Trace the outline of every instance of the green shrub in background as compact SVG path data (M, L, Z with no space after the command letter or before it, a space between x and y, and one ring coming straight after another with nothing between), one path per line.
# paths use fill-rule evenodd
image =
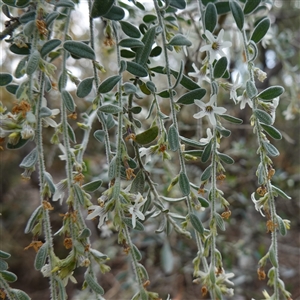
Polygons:
M14 98L13 105L2 99L0 110L0 137L7 151L32 146L19 165L24 171L21 176L27 180L37 171L40 190L40 202L31 215L25 227L25 234L32 234L32 242L27 248L33 247L37 252L33 267L49 279L50 299L68 299L66 287L76 281L74 273L80 267L85 268L80 299L104 299L105 295L98 273L107 273L111 269L108 263L110 255L101 249L104 240L114 232L117 236L115 247L119 244L130 258L131 278L131 299L159 299L163 297L151 287L151 280L136 235L137 231L155 239L154 235L161 235L164 240L161 252L162 265L166 273L171 272L174 262L168 238L173 230L179 240L191 239L196 249L191 260L185 263L191 267L191 281L199 286L199 298L223 299L234 295L233 272L223 264L226 257L217 243L235 208L230 206L229 199L235 192L236 184L231 188L226 169L241 168L240 161L234 161L234 143L240 143L240 136L231 133L245 121L249 122L256 142L248 145L246 159L252 158L250 163L257 178L256 187L247 201L247 206L251 205L264 217L269 238L269 247L258 261L257 271L259 279L268 279L269 292L263 291L264 299L291 299L291 295L280 276L280 258L278 254L278 235L285 236L290 226L290 221L277 213L276 202L291 198L273 181L276 167L272 160L280 154L273 140L282 140L282 133L275 126L276 109L285 90L279 83L269 83L260 55L269 43L273 44L285 71L295 83L297 79L284 48L284 38L273 34L270 14L273 3L267 0L229 1L196 1L174 0L148 2L103 0L82 2L80 7L88 5L88 13L83 14L85 19L71 18L78 8L78 2L69 0L50 1L6 0L2 2L2 12L7 18L1 37L18 62L12 73L1 72L0 83ZM10 255L4 251L1 257L0 287L3 299L28 299L24 292L10 288L9 283L17 279L4 260ZM293 119L298 112L297 94L300 86L288 86L291 100L285 112L286 119ZM50 155L53 162L60 160L65 164L65 177L59 179L49 171L51 164L45 163ZM52 217L58 200L64 211L60 229L55 232L52 227ZM58 235L69 253L63 258L55 250ZM102 236L93 236L88 220L99 219L98 227ZM75 25L88 30L88 34L76 34ZM115 296L119 299L127 299L127 294ZM20 197L18 201L29 201ZM5 240L1 247L5 250Z

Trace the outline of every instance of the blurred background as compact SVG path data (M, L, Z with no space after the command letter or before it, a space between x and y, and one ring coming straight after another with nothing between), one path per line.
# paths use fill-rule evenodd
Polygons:
M300 60L299 52L300 40L300 0L275 0L273 8L269 14L272 24L269 34L259 46L259 56L255 64L269 75L263 83L257 83L261 90L271 85L282 85L286 91L281 97L277 109L275 126L282 134L283 140L271 142L280 150L280 156L273 158L275 172L273 183L291 196L291 201L277 197L277 212L282 218L291 220L291 228L285 237L279 236L279 257L281 276L294 299L300 299L300 200L300 149L299 144L300 76L299 72ZM226 232L219 231L218 248L222 253L225 271L235 273L235 300L262 299L262 290L267 289L267 281L259 281L257 277L257 263L270 247L270 234L266 232L265 219L254 208L250 196L257 188L257 179L255 174L258 162L256 140L249 122L251 111L247 106L243 111L228 101L228 92L220 90L224 99L222 104L228 109L228 113L244 120L243 125L233 125L224 121L224 126L232 132L230 137L222 140L221 150L234 158L236 163L232 165L226 165L226 178L221 187L229 203L232 214L226 225ZM1 208L0 249L10 253L11 257L8 261L11 271L18 275L18 281L11 286L23 290L34 299L49 299L48 280L33 268L35 253L33 249L23 250L30 244L32 237L24 234L24 229L30 216L39 203L39 186L36 171L29 181L22 180L20 175L23 171L19 166L20 162L34 147L33 143L29 143L21 149L13 151L5 149L5 141L1 141L0 160L0 198ZM173 300L188 300L201 299L201 286L192 284L193 262L197 250L194 241L185 238L172 231L168 237L164 234L153 234L159 223L159 218L146 220L144 232L132 231L133 240L140 250L143 256L142 264L147 268L151 283L148 290L158 292L162 299L166 299L169 293ZM117 235L109 222L110 235L97 229L97 221L87 221L91 229L94 248L108 255L110 259L111 272L99 276L99 282L105 290L105 298L109 300L130 300L134 287L133 276L128 257L124 254L121 245L117 245ZM185 73L193 72L192 62L201 67L196 23L199 17L196 13L196 1L189 1L187 10L178 14L181 18L180 28L194 43L185 55L182 51L174 56L171 62L173 70L179 68L178 61L182 58L185 62ZM103 178L105 188L105 162L104 147L92 137L85 158L87 167L86 182L96 178ZM179 192L176 187L168 195L166 190L178 168L176 158L162 163L161 158L156 156L152 164L156 166L151 172L161 191L167 196L176 196ZM65 177L64 162L58 159L59 149L49 142L54 130L46 127L43 132L47 169L56 183ZM103 46L105 23L96 20L97 39L101 43L97 54L101 63L107 71L103 79L116 71L113 46ZM73 13L70 35L78 40L88 40L88 27L78 23L82 18L86 18L87 2L83 1ZM191 119L192 107L184 107L179 115L179 126L182 136L199 139L196 132L197 124ZM21 59L8 51L6 42L1 40L1 72L12 72ZM78 268L74 274L78 284L68 283L69 299L91 299L81 291L84 268ZM69 59L69 70L81 80L92 75L92 70L85 67L85 61ZM230 38L233 43L233 50L230 68L243 74L243 65L240 59L238 36L233 34ZM201 175L206 166L199 161L186 163L190 181L198 184ZM53 202L54 209L51 214L53 232L59 231L62 221L60 214L65 213L66 207ZM75 84L69 83L68 89L73 92L79 112L83 112L90 106L93 96L85 101L77 98L74 93L76 88ZM1 100L9 111L17 100L1 86ZM56 253L60 258L67 257L68 251L63 248L63 238L57 235L54 239ZM81 121L79 114L78 120L69 120L79 143L83 133L76 123ZM53 107L59 107L58 92L53 91L46 97ZM182 201L172 206L172 211L184 214L186 209ZM131 6L126 7L131 15L134 10L136 24L141 23L142 15ZM222 20L224 29L232 30L232 20L230 14ZM144 98L138 102L145 113L149 107L149 98ZM160 104L164 113L169 115L169 105L167 100L163 100ZM92 200L95 204L103 189L93 194ZM202 221L206 224L210 213L203 211ZM182 87L177 90L178 96L186 91ZM2 32L5 18L1 13ZM151 11L151 5L145 2L145 7ZM99 129L100 125L96 122L93 130ZM162 79L157 75L157 84ZM145 122L141 114L141 123ZM111 136L115 136L112 128ZM125 7L128 1L123 1ZM14 81L21 82L22 78Z

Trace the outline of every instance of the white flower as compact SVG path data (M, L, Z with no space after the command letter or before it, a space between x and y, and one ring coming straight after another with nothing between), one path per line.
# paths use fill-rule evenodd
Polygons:
M139 149L140 155L141 157L146 156L145 163L146 165L149 162L151 162L151 153L152 155L153 151L150 146L149 148L142 147Z
M51 111L51 116L47 117L45 117L41 120L43 120L43 126L46 127L50 126L55 128L56 127L59 125L52 119L61 112L60 111L59 109L54 109L52 110Z
M251 195L251 199L252 201L255 205L255 209L260 212L263 217L265 217L264 212L263 214L262 210L268 199L268 194L264 194L266 195L258 200L255 199L255 195L254 191Z
M104 223L104 222L107 217L107 212L104 205L103 207L102 207L98 205L93 205L88 207L89 210L94 210L93 212L89 214L86 218L88 220L90 220L96 217L97 216L99 216L99 220L98 227L100 229Z
M272 124L274 124L276 116L276 109L279 103L279 97L277 97L272 100L272 105L270 107L271 112L270 112L272 119Z
M215 114L216 114L220 115L225 113L226 111L226 109L222 107L218 107L214 105L216 101L216 95L213 95L208 103L205 103L199 100L195 100L195 104L201 108L203 110L193 115L193 117L197 119L202 118L205 116L208 116L210 122L215 128L216 124L216 119Z
M21 131L21 135L23 139L28 139L32 137L34 137L34 135L35 133L33 128L28 124L24 124L22 129Z
M295 113L297 110L294 106L294 105L292 102L283 113L284 117L285 115L285 120L291 120L295 119ZM1 133L0 135L1 137Z
M41 271L44 277L50 277L51 275L51 269L49 264L45 264L41 269Z
M204 145L207 145L213 137L212 132L210 128L207 128L206 132L207 134L207 138L202 138L200 139L200 143ZM217 142L217 148L221 147L220 146Z
M145 216L143 214L140 210L141 206L146 202L146 198L145 200L139 192L135 197L135 201L134 205L132 205L129 209L129 211L132 216L132 224L134 229L136 225L136 218L140 219L141 220L145 220Z
M206 72L206 68L207 68L206 64L199 70L195 64L194 62L192 65L192 66L195 72L190 72L189 71L188 76L193 77L198 79L197 83L199 84L203 81L201 80L207 80Z
M52 199L54 201L58 201L56 200L60 199L60 205L61 205L64 199L65 194L68 189L68 186L67 179L63 179L56 185L56 189Z
M254 68L254 74L258 79L261 83L262 82L267 78L267 74L268 73L264 72L258 68Z
M236 90L240 88L242 85L243 84L239 82L240 74L238 73L236 77L236 78L235 82L231 85L230 92L230 99L233 99L235 103L236 103L238 99L237 98L237 94Z
M113 233L110 229L108 225L104 224L101 228L101 235L99 235L103 238L110 237L112 234Z
M210 59L209 62L212 63L216 59L218 55L220 56L224 56L226 55L223 50L225 48L231 47L232 43L228 41L222 42L224 32L223 28L219 33L216 39L209 30L205 30L205 34L210 43L200 48L200 52L209 51L210 55Z
M240 103L240 109L244 109L247 103L252 109L253 105L252 100L249 98L246 91L244 91L242 95L237 98L237 102Z
M58 145L60 149L63 153L63 155L59 155L59 158L62 160L67 160L67 156L65 147L61 143ZM70 153L72 157L76 156L74 154L75 149L71 148L70 149Z

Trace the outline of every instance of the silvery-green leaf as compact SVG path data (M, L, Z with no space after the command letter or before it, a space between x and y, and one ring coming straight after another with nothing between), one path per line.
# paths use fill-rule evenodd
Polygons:
M198 147L202 148L203 146L203 145L196 141L186 138L182 136L180 136L180 140L187 145L194 147Z
M77 201L82 205L84 205L84 196L83 192L81 188L78 184L75 183L73 186L74 194Z
M261 1L262 0L247 0L245 5L243 11L245 15L251 14L259 5Z
M104 104L106 105L102 105L98 110L105 113L112 114L116 114L123 111L123 108L116 105L110 104Z
M258 98L265 100L271 100L279 96L284 92L284 88L280 86L273 86L269 87L257 95Z
M240 6L237 1L231 0L229 2L229 3L231 11L236 23L238 28L242 31L244 26L244 14Z
M52 177L49 173L45 171L44 174L44 178L48 186L51 193L52 194L54 194L56 189L55 185L54 185Z
M209 179L211 176L211 171L212 167L210 164L203 172L201 176L201 181L205 181Z
M262 110L258 109L255 109L254 111L254 115L256 116L259 121L265 124L270 125L272 124L272 119L270 115L266 112Z
M274 127L270 125L267 125L262 123L260 124L266 133L273 138L278 140L282 139L282 136L279 130L278 130Z
M144 227L142 223L137 220L136 219L136 224L135 228L133 228L132 219L132 218L127 217L123 217L122 220L126 225L132 229L134 229L140 231L144 231Z
M112 8L102 17L111 20L118 21L122 20L125 16L125 12L121 7L113 5Z
M269 259L272 265L276 268L278 268L278 264L276 255L274 250L274 246L273 248L272 244L269 250Z
M29 56L26 68L26 73L27 75L31 75L37 70L41 56L40 57L40 52L38 50L34 50L32 54Z
M8 268L8 263L5 261L1 259L0 260L0 272L3 271L7 270Z
M36 270L41 270L41 268L45 265L48 254L48 244L46 241L39 249L36 255L34 265Z
M217 17L217 12L216 8L214 4L210 2L206 7L204 15L204 18L205 28L212 33L214 30L217 24L218 16Z
M28 22L24 25L23 30L24 35L29 38L32 36L36 28L36 24L35 20L32 20Z
M30 11L24 13L20 16L19 21L20 23L25 24L30 21L34 20L36 15L36 11L34 10Z
M34 166L37 160L38 156L37 148L34 148L22 161L19 166L22 168L30 168Z
M2 250L0 250L0 258L3 259L7 259L11 257L12 256L8 253Z
M173 85L173 89L175 89L181 81L183 76L184 67L184 63L182 59L180 62L180 69L178 73L178 76L177 76L175 84Z
M282 197L290 200L291 198L291 197L287 195L287 194L277 187L272 185L272 189L273 195L274 193L277 198L278 195Z
M91 78L86 78L80 82L77 89L76 94L79 98L85 98L91 91L93 87L93 85L94 77L89 77Z
M61 40L59 39L52 39L48 41L43 45L43 46L40 51L41 55L41 57L44 57L45 56L61 44Z
M169 41L168 45L175 46L191 46L192 44L192 42L185 37L185 36L181 34L177 34Z
M1 271L0 274L3 278L6 281L11 283L17 281L17 276L13 273L9 271L3 270L5 271Z
M225 223L222 217L217 213L214 214L216 222L216 223L220 230L225 231L226 227L225 229Z
M104 80L100 85L98 89L98 93L106 93L110 92L121 79L122 77L119 75L113 75Z
M75 110L75 103L72 96L67 90L63 89L61 92L62 99L65 106L70 112L74 112Z
M65 41L63 45L64 49L65 49L72 54L80 58L85 58L93 60L95 60L95 53L93 49L88 45L82 42L78 41L68 40L70 41Z
M25 58L21 59L17 66L17 68L15 70L14 74L16 78L20 78L24 76L25 72L25 69L26 63L28 59L28 57L23 57Z
M218 157L224 162L227 164L233 164L234 162L234 161L231 157L227 155L222 153L218 153Z
M161 220L161 221L159 225L158 229L155 230L155 233L161 233L165 230L166 224L166 219L164 216Z
M187 197L172 198L164 196L160 196L160 198L168 202L179 202L187 199L185 198Z
M210 157L211 153L212 145L212 140L210 140L210 142L206 145L204 149L201 157L201 161L204 163L207 162Z
M133 38L124 38L126 39L122 39L119 43L119 46L123 47L132 48L136 48L143 47L145 46L143 42L137 39Z
M133 246L131 250L133 251L133 254L138 262L139 261L142 259L142 256L138 248L133 244Z
M56 11L53 11L51 12L47 15L45 21L48 28L52 23L59 15L60 13Z
M85 280L89 287L96 293L102 295L104 294L104 290L103 289L98 283L92 276L88 271L86 271L84 277Z
M94 132L94 137L100 142L104 142L105 138L105 134L104 130L98 130Z
M57 7L73 8L72 9L75 7L75 3L73 1L69 0L60 0L56 2L55 5Z
M180 145L179 144L179 140L178 133L174 125L173 124L169 127L168 134L168 140L170 148L170 150L175 152L176 151L178 150Z
M201 205L201 206L207 208L205 207L209 207L209 202L204 198L200 196L197 197L197 198Z
M11 289L11 290L14 294L16 298L16 300L31 300L31 299L24 291L17 289Z
M179 176L179 180L178 180L180 188L181 191L184 196L185 196L189 195L190 191L190 184L188 178L186 174L182 172L180 172Z
M48 107L44 106L40 109L40 116L41 118L50 117L52 114L52 112Z
M184 0L171 0L169 1L170 5L171 6L175 8L181 9L181 10L186 8L186 1Z
M25 234L27 234L31 232L35 224L40 217L43 211L43 209L42 205L41 205L37 207L31 215L24 230Z
M160 255L161 259L161 262L163 270L166 274L170 274L173 270L174 266L174 259L173 255L168 239L165 239L161 251Z
M266 151L267 151L269 155L274 156L278 156L280 154L277 148L270 143L265 141L264 140L263 145L264 147Z
M228 61L226 57L224 56L225 57L221 57L216 63L213 69L214 78L221 78L223 76L227 69L228 65Z
M125 93L125 94L129 95L130 94L135 94L137 91L137 87L133 84L129 82L127 82L123 84L123 89Z
M222 118L232 123L238 124L242 124L243 122L243 120L232 116L225 114L221 114L223 115L218 115Z
M262 19L255 27L250 39L254 41L255 43L259 43L266 34L269 29L270 25L270 21L269 18L265 17L267 18Z
M141 195L144 191L145 181L145 177L143 171L144 170L139 170L139 171L136 176L133 180L131 186L130 193L136 194L137 193L141 193Z
M285 226L284 222L281 217L277 215L276 218L277 216L277 222L279 231L282 236L285 236L287 232L286 226Z
M204 228L201 221L199 219L194 213L190 213L189 216L191 223L194 229L200 233L201 234L205 233L204 232Z
M128 61L130 62L127 62L127 71L132 74L138 77L146 77L148 76L148 72L144 67L137 63Z
M246 91L249 98L252 99L256 96L258 92L256 87L254 83L252 81L248 80L246 83Z
M84 228L80 233L78 237L78 239L85 239L91 236L91 230L88 228ZM91 252L91 249L90 250Z

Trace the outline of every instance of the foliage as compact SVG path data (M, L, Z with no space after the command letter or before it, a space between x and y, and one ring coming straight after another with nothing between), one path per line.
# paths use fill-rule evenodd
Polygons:
M72 29L72 15L76 10L77 2L69 0L51 1L16 1L4 0L1 11L8 18L1 36L9 46L9 51L20 58L15 70L0 73L0 85L13 95L16 103L12 106L0 101L0 139L6 143L7 151L33 145L20 164L24 171L21 176L28 180L37 168L40 191L40 202L27 222L24 233L33 235L30 246L37 250L34 267L49 279L51 299L67 299L67 287L69 279L76 282L73 274L80 266L85 268L82 286L84 296L102 300L106 292L97 279L98 272L109 273L109 253L101 253L91 240L92 234L87 221L99 217L98 229L105 235L117 234L117 241L123 248L123 252L130 257L135 284L132 289L132 299L159 299L160 295L152 289L142 253L134 237L137 231L144 232L151 230L151 236L169 234L173 229L181 240L192 239L197 248L192 262L194 283L201 285L202 296L210 295L211 299L221 299L234 294L232 278L235 274L225 271L222 251L218 246L219 232L227 230L226 222L231 216L229 199L234 190L222 191L226 168L239 163L230 154L232 150L226 139L238 140L232 133L232 128L249 119L257 143L247 150L257 152L257 190L252 192L249 203L266 219L266 227L270 235L270 247L258 262L258 279L268 278L271 296L264 292L265 299L292 299L279 273L278 234L285 236L291 223L277 213L275 198L292 199L273 180L275 169L272 159L280 154L272 140L282 140L282 134L275 126L276 109L285 89L277 82L264 86L268 76L260 67L259 55L270 40L277 49L283 44L271 35L271 21L268 15L273 6L269 0L217 1L154 0L150 8L137 1L88 0L89 11L84 21L90 24L88 36L79 36ZM61 151L61 155L53 155L65 163L65 178L58 181L45 162L49 142ZM64 210L63 220L59 232L53 233L51 213L58 199ZM161 251L163 267L167 273L172 270L173 256L167 239ZM21 292L20 297L7 284L4 269L0 275L2 291L11 299L22 299L27 296ZM62 237L64 246L69 252L63 259L56 253L54 239L57 234ZM97 174L93 174L89 153L104 155ZM286 111L286 119L292 119L297 113L297 105L295 96ZM286 71L294 76L284 51L278 51L283 57ZM189 166L196 164L200 175L195 177ZM290 87L287 92L293 95L299 93L299 87ZM249 115L242 119L237 116L244 109ZM81 70L79 76L74 76L73 68ZM185 135L185 125L189 126L190 135ZM95 36L96 28L105 33ZM201 133L206 129L207 137Z

